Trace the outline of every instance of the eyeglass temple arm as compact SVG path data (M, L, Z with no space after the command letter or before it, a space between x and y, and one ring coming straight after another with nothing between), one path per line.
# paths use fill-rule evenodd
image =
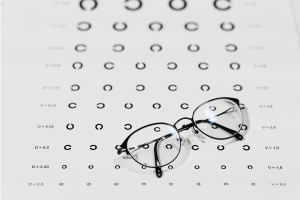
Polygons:
M208 120L198 120L194 122L197 124L204 123L216 124L215 125L219 128L220 128L225 131L232 135L234 135L235 138L239 140L242 140L243 138L244 137L240 134L235 132L237 131L230 129L215 122L213 122L213 123ZM191 124L183 125L183 126L180 130L179 128L179 132L186 130L187 130L195 125L193 123L189 123Z
M138 145L135 147L131 147L127 149L131 150L135 150L133 149L137 150L145 146L146 145L150 144L157 141L159 138L154 140L153 140L149 142Z
M154 142L155 142L154 151L155 163L156 169L155 167L156 172L156 176L159 178L161 178L162 174L162 171L160 166L159 168L160 162L157 150L158 143L165 139L170 137L174 135L171 133L166 135L151 141L137 146L137 149L136 147L132 147L128 149L131 150L135 149L135 151L146 145L150 144Z
M192 124L194 123L189 123L191 124L183 125L184 126L180 129L179 130L180 132L186 130L187 130L195 125ZM211 118L209 118L205 120L202 121L204 121L209 120L216 117L226 113L234 107L232 107L228 109L223 112L218 114ZM174 124L177 124L181 119L179 120ZM193 119L186 118L187 119L191 120ZM200 123L199 121L201 120L198 120L199 124ZM198 124L197 122L196 120L196 124ZM182 120L183 119L184 119L183 117Z
M155 143L154 150L155 163L156 169L155 167L156 175L159 179L160 177L161 179L162 173L161 167L158 166L160 166L160 162L157 150L158 143L162 141L162 139L158 139Z
M170 137L174 135L171 133L169 134L167 134L161 137L146 143L141 144L136 146L137 147L131 147L127 149L132 150L136 149L137 150L145 146L146 145L150 144L154 142L161 141Z
M198 120L194 123L198 124L201 123L209 123L214 124L219 128L220 128L225 131L234 136L236 139L241 140L243 139L243 136L235 131L235 130L230 129L217 123L212 123L208 120ZM169 134L168 134L156 139L149 142L138 145L135 147L131 147L127 149L132 150L137 150L145 146L146 145L150 144L154 142L160 141L160 140L168 138L172 136L173 134L171 133ZM182 128L178 129L179 132L185 131L194 126L194 124L192 123L186 125L185 126L184 124ZM120 149L118 152L119 156L122 152L125 152Z
M209 120L215 117L225 114L225 113L233 111L234 110L230 110L234 107L231 107L225 111L213 117L206 120L200 120L196 121L196 124L203 123L212 123ZM216 125L227 132L233 135L234 134L237 132L233 130L216 123L213 123ZM137 148L135 147L130 147L129 150L135 149L137 150L146 145L155 142L160 138L151 141L137 146ZM194 124L192 123L185 125L180 129L177 131L181 132L190 128L194 126ZM237 133L234 137L239 140L242 140L243 138L243 136L241 134ZM126 152L121 148L117 150L119 155L124 152ZM172 134L168 134L162 137L161 138L167 138L172 136ZM175 123L175 124L179 122L181 119ZM187 119L189 119L188 117Z

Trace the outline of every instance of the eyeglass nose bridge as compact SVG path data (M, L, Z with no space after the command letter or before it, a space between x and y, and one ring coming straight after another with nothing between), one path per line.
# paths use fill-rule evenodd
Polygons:
M189 130L187 129L191 128L192 123L191 123L187 125L184 124L182 127L183 128L178 129L179 132L181 132L185 130ZM192 121L192 119L187 117L182 117L184 118L180 118L179 121L178 119L174 125L176 128L176 124L182 120L185 119Z

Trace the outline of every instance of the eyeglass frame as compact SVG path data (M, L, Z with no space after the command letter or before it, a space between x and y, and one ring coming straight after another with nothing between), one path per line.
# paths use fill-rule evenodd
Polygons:
M117 154L119 155L124 152L132 157L134 161L145 167L151 168L155 168L157 177L160 178L162 174L162 172L160 168L168 165L174 161L178 156L180 154L181 148L181 144L183 140L181 136L180 137L180 132L193 128L195 130L196 134L197 132L194 127L195 127L201 132L205 135L213 139L220 140L224 140L229 139L234 137L238 140L243 140L243 136L239 133L242 129L244 121L244 119L242 109L245 109L240 107L240 103L238 99L234 98L226 97L221 97L213 99L212 99L205 102L201 104L193 111L192 118L185 117L178 119L174 125L164 122L158 122L146 125L142 127L141 127L133 132L125 139L121 145L116 145L115 148L117 150ZM174 128L180 139L180 147L178 153L174 159L166 164L158 166L152 167L154 166L148 166L144 164L141 163L135 159L129 151L127 144L130 137L140 130L153 125L158 125L156 124L161 124L168 125ZM197 124L194 119L195 112L202 106L212 101L219 100L221 99L230 100L237 104L237 105L241 112L242 120L240 126L239 124L239 129L236 133L229 137L225 138L217 138L209 135L203 132L197 125ZM184 125L179 129L177 129L176 124L183 119L187 119L192 121L193 122L186 125ZM233 131L233 130L226 127L220 128L222 129L229 129L224 131L229 133ZM223 112L222 114L226 113L227 111ZM160 138L153 140L154 143L154 141L159 139ZM217 126L220 127L219 123ZM142 144L143 146L147 144ZM215 116L219 116L219 114Z

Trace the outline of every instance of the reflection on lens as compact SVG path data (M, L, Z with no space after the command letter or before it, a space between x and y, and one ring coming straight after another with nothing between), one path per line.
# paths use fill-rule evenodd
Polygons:
M174 160L178 156L181 147L179 135L173 126L166 124L160 123L153 124L142 128L135 132L129 139L127 144L127 148L133 158L142 165L149 167L159 167L164 166L168 164Z
M217 100L210 101L199 107L197 109L194 113L193 118L194 122L197 124L197 128L202 132L211 137L219 139L226 139L232 137L238 133L240 129L241 125L239 124L243 124L243 118L242 113L238 105L234 102L230 100L226 99L219 99Z

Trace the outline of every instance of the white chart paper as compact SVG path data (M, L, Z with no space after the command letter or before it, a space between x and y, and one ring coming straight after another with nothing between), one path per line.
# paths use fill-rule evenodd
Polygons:
M3 200L115 199L280 199L296 200L300 198L299 123L299 91L300 55L295 28L289 2L284 0L139 0L2 0L2 196ZM191 117L195 108L205 101L220 97L237 97L244 106L243 112L245 119L244 141L227 140L219 141L207 138L200 141L190 129L181 134L186 141L178 158L168 166L163 168L163 178L157 178L152 169L145 169L124 154L118 155L115 146L121 144L130 133L147 124L158 122L174 123L182 117ZM181 121L178 127L190 122Z

